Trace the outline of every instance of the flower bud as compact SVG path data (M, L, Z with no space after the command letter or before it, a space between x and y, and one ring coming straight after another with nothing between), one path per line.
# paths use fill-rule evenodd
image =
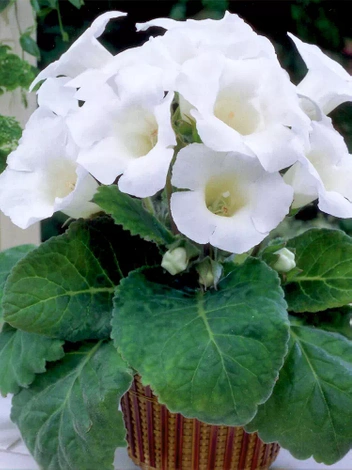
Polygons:
M279 256L278 260L276 262L273 266L273 270L274 269L280 272L286 273L290 271L294 268L296 267L295 258L295 254L286 248L281 249L274 253Z
M196 268L198 272L199 276L199 283L203 285L206 289L217 284L221 276L222 272L222 266L218 263L214 261L209 258L205 258Z
M182 247L179 247L172 250L168 250L164 255L161 264L162 267L172 275L175 275L183 271L187 268L188 264L188 258L186 250Z

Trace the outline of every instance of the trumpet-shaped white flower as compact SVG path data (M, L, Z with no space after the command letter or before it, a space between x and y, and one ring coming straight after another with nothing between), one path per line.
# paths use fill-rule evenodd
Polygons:
M75 141L80 148L78 162L97 179L104 184L112 184L120 174L119 185L121 191L140 197L151 196L164 187L168 170L173 154L173 147L176 141L171 122L171 103L174 95L170 93L165 97L160 78L160 71L148 66L125 67L111 83L117 94L110 88L109 94L105 88L100 98L98 94L93 99L86 102L79 112L68 118L68 124Z
M42 71L38 75L32 84L31 89L39 82L50 77L67 76L73 78L88 69L95 69L101 67L109 61L112 57L111 53L103 46L100 43L97 39L103 33L107 23L111 19L126 16L126 12L112 11L100 15L92 24L71 46L58 60L52 63Z
M315 45L305 43L293 35L289 33L290 38L293 40L308 69L308 73L298 86L298 92L308 97L315 101L322 109L325 114L328 114L341 104L347 101L352 101L352 78L344 68L338 63L327 56Z
M304 155L304 150L308 140L310 121L301 108L298 96L285 71L274 62L265 58L246 60L229 60L219 54L204 54L186 63L177 83L177 89L193 110L188 111L195 119L198 132L203 142L209 147L217 151L240 151L257 157L267 171L276 171L288 167Z
M40 107L32 116L25 129L17 149L9 155L7 168L0 176L0 208L15 224L24 229L36 222L51 216L55 211L62 211L73 218L86 217L99 211L99 207L90 201L97 189L98 184L81 166L76 163L77 150L69 135L63 118L55 115L51 111Z
M289 169L284 176L284 180L294 188L294 197L293 208L299 208L319 198L319 207L322 211L337 217L346 218L352 217L352 156L348 154L348 149L341 135L326 121L323 122L312 122L312 132L310 138L311 146L304 160L298 162Z
M172 184L178 188L190 190L173 193L171 200L171 209L173 218L180 232L196 242L203 244L210 243L214 246L233 253L242 253L247 251L263 240L272 229L276 227L288 212L292 201L293 193L292 188L285 184L279 173L269 173L264 170L257 160L244 154L232 152L228 153L221 153L213 151L202 144L192 144L180 151L173 168Z

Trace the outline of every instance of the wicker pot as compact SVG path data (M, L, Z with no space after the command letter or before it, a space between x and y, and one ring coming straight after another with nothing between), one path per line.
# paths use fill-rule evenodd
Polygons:
M122 399L121 404L127 430L128 452L135 464L146 470L267 470L279 453L279 444L264 444L256 434L247 434L242 427L233 427L209 425L194 419L188 419L179 414L170 413L164 405L160 405L149 387L143 387L137 375L131 388Z

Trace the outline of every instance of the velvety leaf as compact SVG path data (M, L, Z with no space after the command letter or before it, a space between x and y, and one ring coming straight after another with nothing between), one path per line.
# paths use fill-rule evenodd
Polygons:
M122 276L128 273L130 264L132 270L136 267L134 263L144 264L149 244L137 238L136 242L129 234L125 233L108 218L104 217L88 221L78 221L72 224L65 234L50 239L33 251L23 260L18 263L9 277L5 286L3 303L5 320L13 326L22 330L73 341L85 339L104 338L109 336L113 293Z
M5 396L9 393L17 393L21 387L27 387L34 381L35 374L45 372L46 368L45 366L47 361L55 361L60 359L65 355L62 347L63 341L52 339L42 336L17 330L13 328L9 325L5 324L0 334L0 393Z
M20 44L23 50L29 54L37 58L38 59L40 59L40 51L38 46L36 42L30 35L30 34L25 33L20 36Z
M296 265L302 272L295 271L291 276L289 272L285 286L286 298L290 310L297 312L315 312L342 306L352 302L352 238L341 231L325 229L312 229L287 242L287 248L296 252Z
M3 291L6 280L12 269L23 257L35 248L35 245L30 245L28 244L14 247L0 252L0 324L3 318L2 299L3 295Z
M293 325L291 329L291 338L288 353L278 381L270 398L264 405L260 406L256 418L245 428L252 432L258 430L261 438L268 442L277 441L297 458L306 459L312 456L318 461L329 465L339 460L348 452L352 445L352 342L341 335L303 326Z
M111 214L116 224L122 225L124 229L129 230L132 235L138 235L145 239L154 241L159 244L169 244L174 241L174 237L164 226L161 222L144 208L141 201L126 194L121 192L115 184L111 186L101 186L94 198L94 202L102 208L106 213Z
M130 371L112 344L99 342L82 346L80 349L66 353L64 359L50 366L45 374L38 375L30 388L21 390L14 398L11 418L18 425L25 443L42 469L59 470L77 469L82 470L113 470L114 450L119 446L125 446L125 430L121 413L118 409L118 404L121 397L130 387L132 376Z
M285 303L277 274L260 261L253 258L238 266L219 283L217 291L211 289L205 293L198 291L189 293L151 282L140 272L133 273L121 283L116 295L112 335L124 358L140 373L144 384L149 384L161 401L172 411L207 422L231 425L241 425L251 420L256 412L257 406L269 397L283 362L288 338L288 323Z

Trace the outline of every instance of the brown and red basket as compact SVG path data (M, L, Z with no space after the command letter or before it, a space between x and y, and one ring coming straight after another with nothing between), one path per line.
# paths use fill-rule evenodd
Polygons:
M246 433L242 427L234 427L209 425L194 419L185 418L180 414L170 413L166 407L160 404L149 387L144 387L141 382L140 377L136 376L131 388L123 397L121 403L127 432L128 452L133 461L144 470L267 470L276 458L280 449L277 443L267 444L263 443L256 433L250 434Z

